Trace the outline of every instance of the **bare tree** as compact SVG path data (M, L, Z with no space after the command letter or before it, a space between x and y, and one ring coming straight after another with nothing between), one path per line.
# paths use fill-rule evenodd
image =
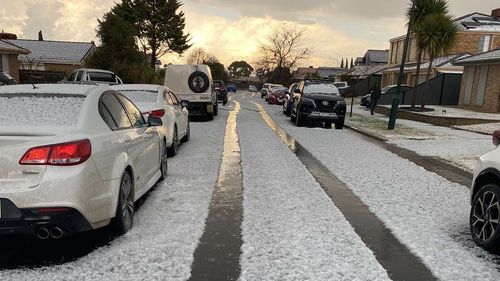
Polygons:
M189 64L202 64L206 61L208 60L208 59L211 55L204 49L200 47L195 49L188 55L187 62Z
M276 70L281 71L285 70L289 71L297 66L299 62L308 58L311 56L311 50L304 46L304 38L305 30L295 25L286 24L282 24L274 27L265 42L261 42L259 48L259 55L258 65L266 65L272 70Z

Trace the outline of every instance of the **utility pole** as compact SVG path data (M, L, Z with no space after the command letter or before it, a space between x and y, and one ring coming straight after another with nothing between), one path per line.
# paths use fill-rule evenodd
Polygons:
M400 98L401 87L404 77L404 70L406 62L406 59L410 43L411 31L414 19L413 14L414 14L415 2L416 0L412 0L411 14L408 25L408 28L404 45L402 60L400 67L399 77L398 82L395 93L393 97L391 110L390 113L388 126L388 130L393 130L395 127Z

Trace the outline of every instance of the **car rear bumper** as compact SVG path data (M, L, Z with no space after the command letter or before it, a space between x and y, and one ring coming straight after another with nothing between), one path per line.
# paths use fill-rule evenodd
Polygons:
M63 207L43 208L32 208L20 209L11 201L7 199L0 199L1 203L0 234L31 234L35 235L40 228L45 228L50 231L53 228L57 227L61 229L63 235L86 231L93 229L90 224L81 213L75 209Z
M208 114L209 113L213 113L213 106L211 103L199 102L192 102L194 103L189 103L188 112L189 112L189 116L204 116Z
M338 121L341 117L340 117L335 113L329 113L317 112L313 112L309 114L305 116L304 116L306 120L312 121L325 122L334 122Z

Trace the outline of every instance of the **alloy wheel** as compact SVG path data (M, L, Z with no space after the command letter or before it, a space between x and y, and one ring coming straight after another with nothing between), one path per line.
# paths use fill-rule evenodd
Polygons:
M133 223L134 207L134 201L132 188L132 184L131 180L129 176L125 176L122 180L120 191L121 200L122 204L121 208L122 214L122 219L125 231L131 228Z
M496 233L499 229L500 211L500 206L499 199L495 193L491 191L487 191L479 195L474 202L471 218L471 226L474 236L479 240L486 242L490 240Z

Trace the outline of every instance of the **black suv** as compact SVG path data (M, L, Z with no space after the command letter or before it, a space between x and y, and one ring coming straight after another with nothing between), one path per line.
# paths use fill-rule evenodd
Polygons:
M222 102L224 106L225 105L226 105L228 100L226 87L225 86L224 82L221 80L214 80L213 85L214 85L214 89L216 93L217 97L217 100Z
M309 121L324 122L324 128L331 128L333 123L335 123L335 129L343 129L346 111L346 103L343 97L341 97L338 89L332 81L318 80L303 80L295 90L293 96L294 100L291 112L291 119L298 127L303 126L304 122Z

